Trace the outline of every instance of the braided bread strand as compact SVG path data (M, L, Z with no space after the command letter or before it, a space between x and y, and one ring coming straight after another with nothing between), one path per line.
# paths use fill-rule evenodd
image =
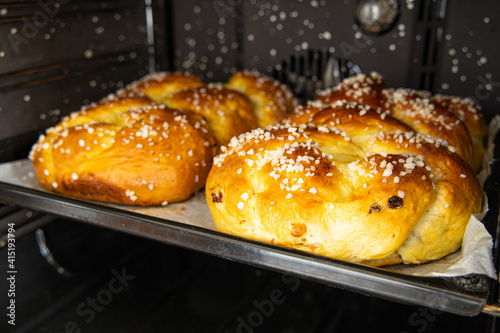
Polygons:
M373 72L369 74L359 74L346 79L338 85L330 89L318 92L316 100L325 104L334 104L338 102L352 102L369 106L376 109L381 109L404 123L415 131L444 140L454 147L462 158L470 164L475 173L479 173L482 168L485 150L484 141L487 134L487 128L478 106L473 103L470 99L439 94L433 95L426 91L403 88L388 88L382 77L379 73Z

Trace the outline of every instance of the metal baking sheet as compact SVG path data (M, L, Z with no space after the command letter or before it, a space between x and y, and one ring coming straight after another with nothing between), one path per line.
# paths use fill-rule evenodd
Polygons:
M349 290L401 302L425 306L456 314L469 316L481 313L487 304L491 285L496 282L484 276L442 278L416 277L371 267L344 262L324 257L223 234L215 231L203 191L184 202L156 208L141 208L106 204L90 201L85 201L48 192L42 189L38 183L29 160L22 160L0 164L0 201L41 211L162 242L293 275Z

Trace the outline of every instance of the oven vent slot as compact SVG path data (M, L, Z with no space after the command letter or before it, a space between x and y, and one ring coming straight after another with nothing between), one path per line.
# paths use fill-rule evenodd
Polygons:
M417 43L412 52L415 56L412 60L413 74L410 79L414 81L409 84L418 89L431 91L432 93L435 90L436 74L440 56L441 45L443 41L444 22L446 11L447 0L427 0L419 2L418 15L416 26Z
M283 60L274 68L273 75L279 81L289 86L297 97L303 102L314 99L317 91L327 89L338 84L345 78L362 72L360 68L349 60L338 58L327 51L319 50L310 50L304 53L290 55L287 59Z

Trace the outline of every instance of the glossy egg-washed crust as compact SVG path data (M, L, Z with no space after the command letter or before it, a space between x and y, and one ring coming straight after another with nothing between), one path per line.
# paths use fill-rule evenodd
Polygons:
M368 138L364 132L350 128L350 119L347 115L344 129L305 125L295 126L285 125L266 130L258 129L233 139L226 150L214 159L214 164L207 180L206 196L217 230L227 233L294 248L353 262L360 262L378 266L403 262L415 264L437 259L458 249L471 214L479 212L481 205L481 190L477 179L469 166L442 141L410 132L403 133L395 128L386 133L377 130ZM378 127L375 120L384 123L389 119L375 112L369 112L373 123L367 127ZM369 113L362 112L352 118L363 117ZM325 119L320 122L328 123L337 119Z
M385 99L382 91L387 88L386 84L380 74L375 72L372 72L368 74L359 74L345 79L339 84L329 89L319 91L315 100L320 101L326 104L330 104L340 100L347 102L355 102L361 104L369 105L375 108L383 107L385 103Z
M278 81L255 71L237 71L226 84L214 83L205 84L197 77L192 75L179 73L160 73L149 75L127 86L126 90L133 93L146 96L157 102L173 108L185 109L202 115L206 120L211 131L216 137L220 145L226 145L232 137L259 127L277 124L299 104L290 89Z
M220 84L206 84L197 77L186 73L160 72L143 77L101 100L70 114L40 137L30 153L37 177L45 189L80 198L131 205L146 206L163 205L187 199L203 187L215 153L234 136L258 127L258 117L280 121L284 115L274 108L274 101L267 99L258 106L262 109L257 111L248 97L244 93L224 87ZM247 72L241 82L253 94L269 96L281 89L287 97L285 88L277 85L274 80L253 72Z
M482 170L484 155L484 140L487 134L487 128L479 108L470 99L438 94L433 96L428 92L402 88L388 88L380 74L374 72L367 74L360 74L345 80L340 84L330 89L319 92L316 100L328 104L332 104L342 101L368 105L375 109L380 108L407 125L417 132L435 137L446 141L457 150L458 154L468 162L476 174Z
M131 83L125 87L125 91L141 96L145 96L157 103L161 103L170 96L180 91L188 89L197 88L205 86L205 83L201 81L198 77L187 73L172 72L160 72L151 74Z
M226 145L232 137L251 130L258 127L257 118L251 103L247 97L239 92L225 88L221 85L216 85L212 84L205 87L184 90L174 94L162 102L172 108L188 110L202 115L206 120L211 131L215 136L220 145Z
M235 73L225 85L226 88L236 90L246 95L252 102L257 118L259 127L263 128L270 125L275 125L279 122L289 113L293 111L298 104L298 101L289 88L278 81L255 72L247 71L240 71Z
M46 132L34 146L30 154L39 181L44 188L60 193L81 198L141 206L163 205L184 200L203 187L215 152L215 140L206 127L204 119L198 115L178 112L152 103L144 99L132 97L133 98L108 99L70 115Z
M232 140L228 148L214 160L214 165L207 180L206 195L217 229L224 232L344 260L378 266L402 263L418 264L441 258L459 249L470 217L481 210L482 192L475 174L481 170L484 151L483 140L486 135L486 127L478 109L469 100L407 89L388 89L379 74L359 75L345 80L336 87L320 93L317 99L286 115L281 127L250 132Z

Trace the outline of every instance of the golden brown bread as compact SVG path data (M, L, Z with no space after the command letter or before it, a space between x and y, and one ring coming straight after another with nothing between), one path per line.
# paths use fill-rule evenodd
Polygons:
M339 103L325 107L310 117L308 123L318 126L324 125L341 131L355 143L367 151L378 153L382 152L396 154L402 152L424 157L424 161L437 172L431 173L434 180L440 179L435 185L439 195L436 202L429 208L426 214L405 243L398 251L399 255L405 254L402 259L406 262L424 262L423 256L415 255L416 259L412 259L412 253L428 251L427 260L436 259L459 247L461 238L447 230L458 230L458 235L462 235L471 213L479 212L481 200L476 177L471 173L464 172L464 161L454 153L455 149L444 141L427 136L417 136L411 132L410 128L386 113L353 103ZM449 211L447 205L452 205L460 211L471 204L472 210L468 210L468 215L448 215L444 212ZM470 198L467 188L473 188L475 199ZM435 248L435 243L441 243L440 252ZM461 184L471 182L464 190ZM444 158L437 158L443 154L448 156ZM430 214L434 219L426 220ZM387 264L383 260L377 264ZM418 239L427 239L419 243ZM398 259L393 256L392 261ZM395 146L394 139L398 142Z
M485 122L479 106L474 103L471 99L440 94L431 96L431 102L445 108L451 112L463 122L467 129L472 139L473 163L472 167L476 172L483 167L483 160L485 153L485 139L488 133L488 129Z
M374 108L383 107L385 102L385 100L382 91L387 87L381 75L375 72L372 72L368 74L359 74L345 79L335 87L318 92L317 100L324 102L322 103L330 104L337 101L354 102L369 105Z
M431 102L446 108L461 120L463 121L472 137L484 137L487 135L488 129L485 123L479 106L474 103L472 99L455 96L452 96L440 94L431 95Z
M125 91L141 96L145 96L157 103L162 104L171 95L177 92L188 89L202 87L206 85L196 76L188 73L172 72L159 72L147 75L140 79L131 83L125 87Z
M472 214L480 213L482 202L482 193L480 185L472 169L445 143L428 136L408 134L380 135L370 144L368 149L375 151L383 151L389 153L407 152L415 156L422 156L429 169L436 197L404 243L397 251L403 263L422 263L427 261L439 259L460 248L465 230Z
M349 130L357 132L357 137L365 137L369 138L381 131L393 133L398 131L404 133L413 131L413 129L402 122L379 109L375 109L367 105L359 104L355 102L336 101L330 104L325 104L315 101L303 106L297 107L295 111L287 116L281 123L291 125L326 125L331 128L343 128L347 126ZM352 116L356 114L362 114L362 118Z
M383 92L387 99L386 106L390 114L413 128L417 132L432 136L446 141L457 150L457 154L472 166L474 165L474 160L471 137L464 123L457 117L447 109L430 101L430 93L408 89L400 88L398 89L387 89Z
M226 150L214 159L214 165L207 180L206 191L207 201L217 229L223 232L290 247L353 262L360 262L378 266L403 262L415 264L437 259L458 249L469 218L480 210L482 194L476 177L468 165L443 141L411 132L404 132L408 127L385 113L368 108L335 110L331 108L315 114L317 125L283 126L267 130L259 129L233 139Z
M47 130L33 147L30 155L40 182L46 189L82 198L142 206L157 205L184 200L203 187L214 155L221 145L227 144L232 137L258 127L257 112L262 121L282 120L280 107L291 107L286 103L292 103L293 99L283 86L279 86L269 77L246 73L239 87L252 98L259 94L266 97L258 104L259 110L255 110L246 94L225 87L221 84L206 84L194 75L176 72L160 72L145 76L97 103L87 106L65 118L57 125ZM276 102L270 95L280 97Z
M265 127L269 125L274 125L281 121L287 113L292 112L299 103L289 88L283 84L276 80L257 72L243 71L238 71L233 75L225 85L226 88L235 90L240 92L247 96L251 101L253 105L255 113L257 117L259 127Z
M368 75L360 74L345 80L337 86L319 93L316 100L328 104L344 101L368 105L375 109L380 108L411 127L414 131L441 139L446 141L456 149L458 154L468 162L477 174L481 171L484 155L484 146L483 142L487 131L484 121L477 107L473 106L470 100L444 95L432 95L428 92L402 88L387 88L381 75L376 73L371 73ZM310 113L315 110L306 110Z
M144 98L136 97L117 98L112 96L96 104L92 105L72 114L64 119L57 125L47 130L46 135L42 135L34 146L30 154L38 179L45 189L81 198L131 205L147 206L160 205L185 200L204 186L214 153L215 139L209 134L204 121L199 115L184 113L157 105Z
M183 97L192 98L198 105L187 108L196 112L200 111L200 106L204 104L201 114L214 118L211 113L216 111L207 111L216 107L218 102L225 104L229 102L223 101L211 103L203 98L198 99L198 94L208 91L209 99L213 97L220 99L225 99L222 95L228 94L230 89L238 92L237 100L232 107L238 104L245 110L237 112L238 116L250 122L252 126L250 129L255 128L254 123L256 118L258 126L263 127L273 125L282 120L285 114L292 111L299 102L287 87L275 79L254 71L237 71L225 85L211 83L207 85L196 76L188 73L172 72L160 72L148 75L127 85L123 91L129 95L144 96L160 104L170 105L174 103L178 104ZM248 120L249 116L243 114L248 112L248 103L241 101L242 96L251 100L254 115ZM191 91L174 98L173 95L187 90ZM225 88L225 90L216 94L213 92L214 88L218 89ZM183 104L191 104L186 99ZM234 129L233 134L241 134ZM197 88L207 87L207 90ZM245 130L249 130L246 125Z
M226 145L232 137L253 129L258 127L257 119L251 103L247 97L241 93L236 91L224 88L221 84L210 84L204 87L183 90L171 95L162 102L170 108L188 110L201 115L206 119L208 127L215 137L220 145Z

